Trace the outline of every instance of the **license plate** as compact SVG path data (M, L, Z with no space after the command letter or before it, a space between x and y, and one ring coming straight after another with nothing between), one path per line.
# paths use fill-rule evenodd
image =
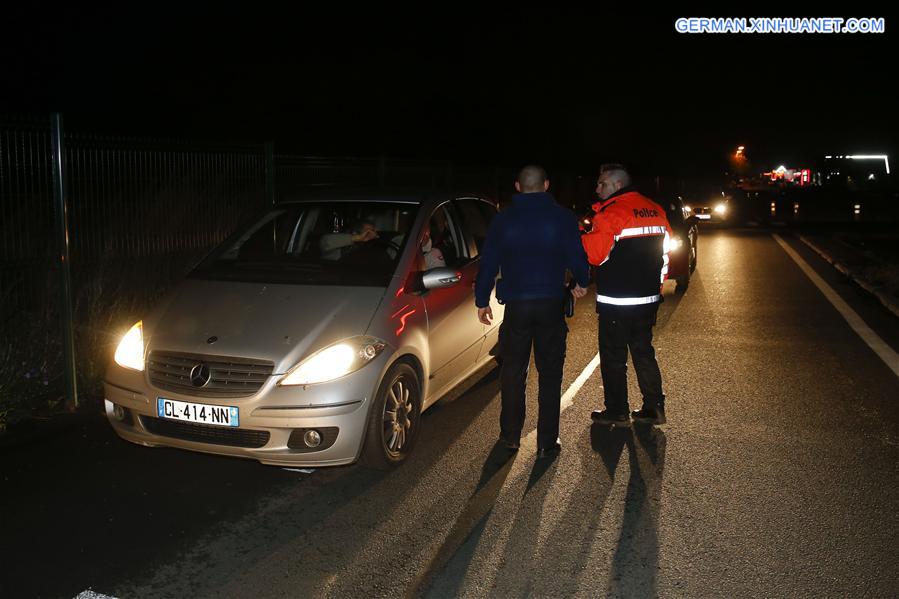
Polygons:
M701 214L697 214L699 215L696 215L698 219L705 220L711 219L711 215Z
M210 425L239 427L239 411L237 407L190 403L158 397L157 402L157 412L159 417L164 419L185 421Z

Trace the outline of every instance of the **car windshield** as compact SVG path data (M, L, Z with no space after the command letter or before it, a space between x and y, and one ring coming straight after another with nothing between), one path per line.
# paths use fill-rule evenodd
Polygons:
M289 204L274 207L247 226L240 229L217 248L190 274L191 278L256 282L322 285L387 286L410 231L418 206L411 203L362 201L324 201Z

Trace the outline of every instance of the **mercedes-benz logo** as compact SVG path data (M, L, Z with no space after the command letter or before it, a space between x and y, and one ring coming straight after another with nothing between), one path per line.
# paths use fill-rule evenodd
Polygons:
M196 387L203 387L208 384L211 378L211 372L209 367L207 364L201 363L193 367L189 376L191 384Z

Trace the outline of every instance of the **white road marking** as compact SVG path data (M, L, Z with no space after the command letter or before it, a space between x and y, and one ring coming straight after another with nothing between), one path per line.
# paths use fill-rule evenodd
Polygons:
M78 594L74 599L115 599L114 597L92 591L93 590L87 590Z
M563 412L572 405L574 397L587 380L591 377L600 363L600 355L597 353L584 369L572 383L563 395L561 401L560 412ZM536 442L537 430L535 427L525 438L524 442L530 444Z
M791 247L778 234L772 234L775 240L793 260L844 318L850 326L860 337L884 362L895 374L899 377L899 355L874 332L862 319Z
M574 397L583 385L590 377L600 364L600 357L598 352L591 361L573 382L561 398L561 411L564 412L573 402Z

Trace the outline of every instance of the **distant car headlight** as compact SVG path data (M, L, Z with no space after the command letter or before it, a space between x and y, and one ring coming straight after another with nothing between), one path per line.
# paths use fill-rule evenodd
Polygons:
M142 321L137 321L122 338L117 347L114 357L115 362L119 365L123 367L139 371L144 371L144 347L142 331Z
M715 213L719 214L720 215L724 215L727 211L727 205L724 203L718 203L714 208Z
M372 337L360 336L337 343L323 349L304 360L292 368L278 384L286 386L301 385L308 385L326 382L340 378L358 370L367 364L383 351L386 345L382 340Z

